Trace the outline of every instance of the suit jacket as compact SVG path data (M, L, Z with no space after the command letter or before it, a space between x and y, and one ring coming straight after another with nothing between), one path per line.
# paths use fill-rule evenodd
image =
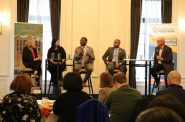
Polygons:
M90 54L90 56L85 55L85 63L84 61L85 64L89 63L93 63L93 62L95 59L93 48L92 48L88 46L86 46L86 53ZM75 51L74 57L75 63L81 63L82 59L82 56L80 56L81 50L82 52L82 47L80 46L76 48Z
M34 59L32 55L31 50L30 51L28 47L24 47L23 50L22 55L22 59L24 66L28 67L32 67L30 66L34 63ZM38 56L36 48L33 49L34 51L36 59Z
M182 86L174 84L170 84L172 85L169 85L169 87L156 93L157 97L159 95L169 94L174 96L178 99L184 104L185 104L185 91Z
M127 84L128 85L124 85L119 88L111 93L109 96L107 101L106 104L111 113L111 121L109 122L130 122L130 121L132 114L132 113L137 102L141 99L141 95L140 92L133 88L132 88Z
M161 61L165 71L167 72L171 72L169 71L173 70L173 58L172 49L166 45L164 45L164 48L163 46L161 57L164 59ZM159 55L159 50L161 49L157 46L155 49L154 59L154 63L157 64L158 64L157 55Z
M114 47L109 47L106 51L102 57L103 60L106 65L107 63L108 62L112 62L114 51ZM119 47L118 58L118 63L120 64L124 64L125 63L124 59L126 58L126 53L124 49L120 48Z

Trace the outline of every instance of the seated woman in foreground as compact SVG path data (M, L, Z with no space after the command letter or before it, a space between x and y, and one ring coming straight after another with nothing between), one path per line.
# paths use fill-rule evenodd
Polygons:
M29 122L33 121L37 122L40 122L41 115L40 111L39 106L36 99L32 96L30 95L31 91L31 85L32 87L31 78L27 75L23 74L19 74L21 75L16 76L10 86L10 90L11 90L15 91L7 95L3 98L2 103L0 107L0 114L3 122L24 122L22 121Z
M101 88L99 92L98 100L102 103L105 104L105 103L107 100L107 99L112 91L116 90L116 89L113 84L113 79L111 74L107 72L104 72L100 74L100 88Z
M83 86L82 85L82 81L81 77L79 73L72 72L68 72L64 77L63 88L68 91L67 92L63 93L58 97L54 103L53 110L54 114L56 114L59 118L58 122L75 122L76 118L76 111L79 105L89 99L91 99L91 97L86 93L82 91Z

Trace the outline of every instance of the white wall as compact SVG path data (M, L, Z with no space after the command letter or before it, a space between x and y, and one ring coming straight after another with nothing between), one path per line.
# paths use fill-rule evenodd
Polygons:
M183 0L173 0L173 10L172 14L173 14L172 22L174 23L178 23L178 34L177 41L178 47L177 62L177 70L181 72L182 76L183 83L185 83L185 69L184 71L185 65L185 57L184 53L185 49L184 50L185 40L185 14L184 9L185 11L184 5L185 7L185 1Z
M95 54L96 59L95 59L93 76L96 77L102 72L105 71L105 66L102 60L102 56L105 51L108 47L113 46L113 41L117 38L121 40L121 47L125 49L126 49L127 55L129 51L130 33L130 0L62 0L62 22L61 26L62 44L66 50L67 54L70 54L71 57L73 57L75 48L79 45L79 41L82 36L84 36L88 38L88 45L92 47L93 47Z
M0 0L0 21L2 21L2 35L0 35L0 54L1 58L0 63L0 96L5 94L9 92L9 87L11 79L12 81L13 73L13 42L14 44L13 35L13 25L16 20L16 0Z
M94 48L95 55L96 57L93 75L97 87L98 81L98 77L101 72L105 70L105 66L101 58L104 52L108 47L113 45L113 40L118 37L121 41L121 47L126 49L127 55L129 55L130 39L130 0L62 0L62 16L61 25L62 45L65 49L68 55L70 54L72 58L74 53L75 47L79 46L79 41L82 36L86 36L88 39L88 45ZM0 35L0 89L0 96L9 93L9 85L13 78L13 46L14 41L13 37L14 29L14 22L16 22L16 0L0 0L0 21L3 15L3 30L2 35ZM183 55L185 42L185 31L183 30L179 32L178 39L178 52L179 52L177 56L178 60L178 64L177 69L181 72L183 76L183 81L185 78L185 70L183 70L185 63L185 56ZM177 23L181 20L185 20L185 15L184 11L185 1L183 0L173 0L173 22ZM95 93L98 93L98 89L95 89Z

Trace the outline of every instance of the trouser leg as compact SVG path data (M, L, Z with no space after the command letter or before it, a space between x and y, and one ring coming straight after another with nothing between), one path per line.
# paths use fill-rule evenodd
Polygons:
M151 69L151 74L155 80L157 84L158 82L159 84L160 80L157 74L159 71L164 69L164 67L160 64L154 64L154 65Z
M114 63L110 63L108 64L107 65L107 69L109 73L113 76L114 74L114 67L115 67Z

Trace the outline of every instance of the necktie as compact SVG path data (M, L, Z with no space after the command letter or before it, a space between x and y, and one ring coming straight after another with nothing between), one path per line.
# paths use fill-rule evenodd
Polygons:
M83 54L81 64L82 62L82 68L84 65L85 55L86 51L85 46L82 47Z
M116 50L116 66L118 64L118 60L119 48Z

